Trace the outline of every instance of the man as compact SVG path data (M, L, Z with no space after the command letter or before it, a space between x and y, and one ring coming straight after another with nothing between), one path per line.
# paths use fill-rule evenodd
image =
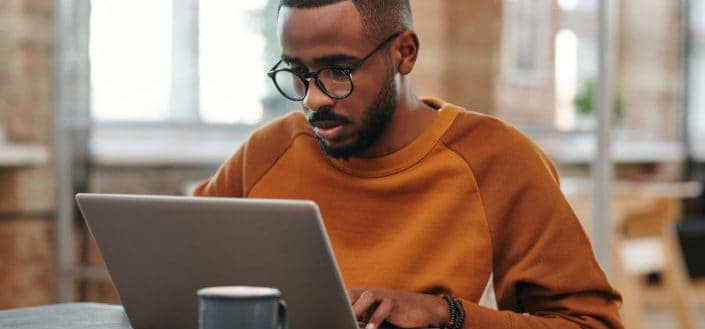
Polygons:
M281 0L278 19L278 31L283 51L282 60L268 73L283 96L303 104L303 112L292 113L258 130L212 177L197 188L195 195L206 196L300 199L314 200L320 208L356 314L371 329L375 329L384 321L399 327L497 328L621 328L618 313L619 295L609 284L595 260L588 239L560 191L556 172L548 159L523 135L497 119L468 111L436 99L417 99L409 78L418 55L420 41L413 31L409 0Z

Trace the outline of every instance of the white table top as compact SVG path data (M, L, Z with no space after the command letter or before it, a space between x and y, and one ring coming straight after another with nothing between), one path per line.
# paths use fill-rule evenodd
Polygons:
M619 180L612 182L612 187L613 193L622 194L638 195L660 197L689 198L697 197L703 192L703 187L701 183L697 181L673 182L649 181L623 181ZM587 178L561 178L561 188L564 194L569 195L574 195L587 194L593 192L593 184L591 180Z

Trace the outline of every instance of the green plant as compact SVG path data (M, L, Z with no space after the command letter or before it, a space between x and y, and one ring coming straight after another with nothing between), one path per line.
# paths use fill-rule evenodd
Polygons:
M594 116L593 107L593 102L595 91L595 80L588 80L582 84L582 86L576 95L573 102L576 108L578 115L589 117ZM623 96L620 88L617 88L614 94L613 105L613 110L612 121L613 125L618 125L622 121L624 114L624 105Z

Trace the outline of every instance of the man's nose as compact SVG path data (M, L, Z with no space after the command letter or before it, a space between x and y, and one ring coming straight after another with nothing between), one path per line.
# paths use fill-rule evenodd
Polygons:
M332 105L336 101L327 95L320 89L315 80L311 80L309 86L307 93L303 101L303 104L306 109L313 111L318 111L320 108L333 106Z

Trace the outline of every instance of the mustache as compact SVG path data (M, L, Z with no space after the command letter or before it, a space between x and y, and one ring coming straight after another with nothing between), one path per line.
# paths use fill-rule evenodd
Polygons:
M342 116L335 114L331 109L327 108L323 108L316 111L311 111L306 114L307 121L312 125L317 122L324 121L331 121L338 122L342 124L349 124L350 120Z

